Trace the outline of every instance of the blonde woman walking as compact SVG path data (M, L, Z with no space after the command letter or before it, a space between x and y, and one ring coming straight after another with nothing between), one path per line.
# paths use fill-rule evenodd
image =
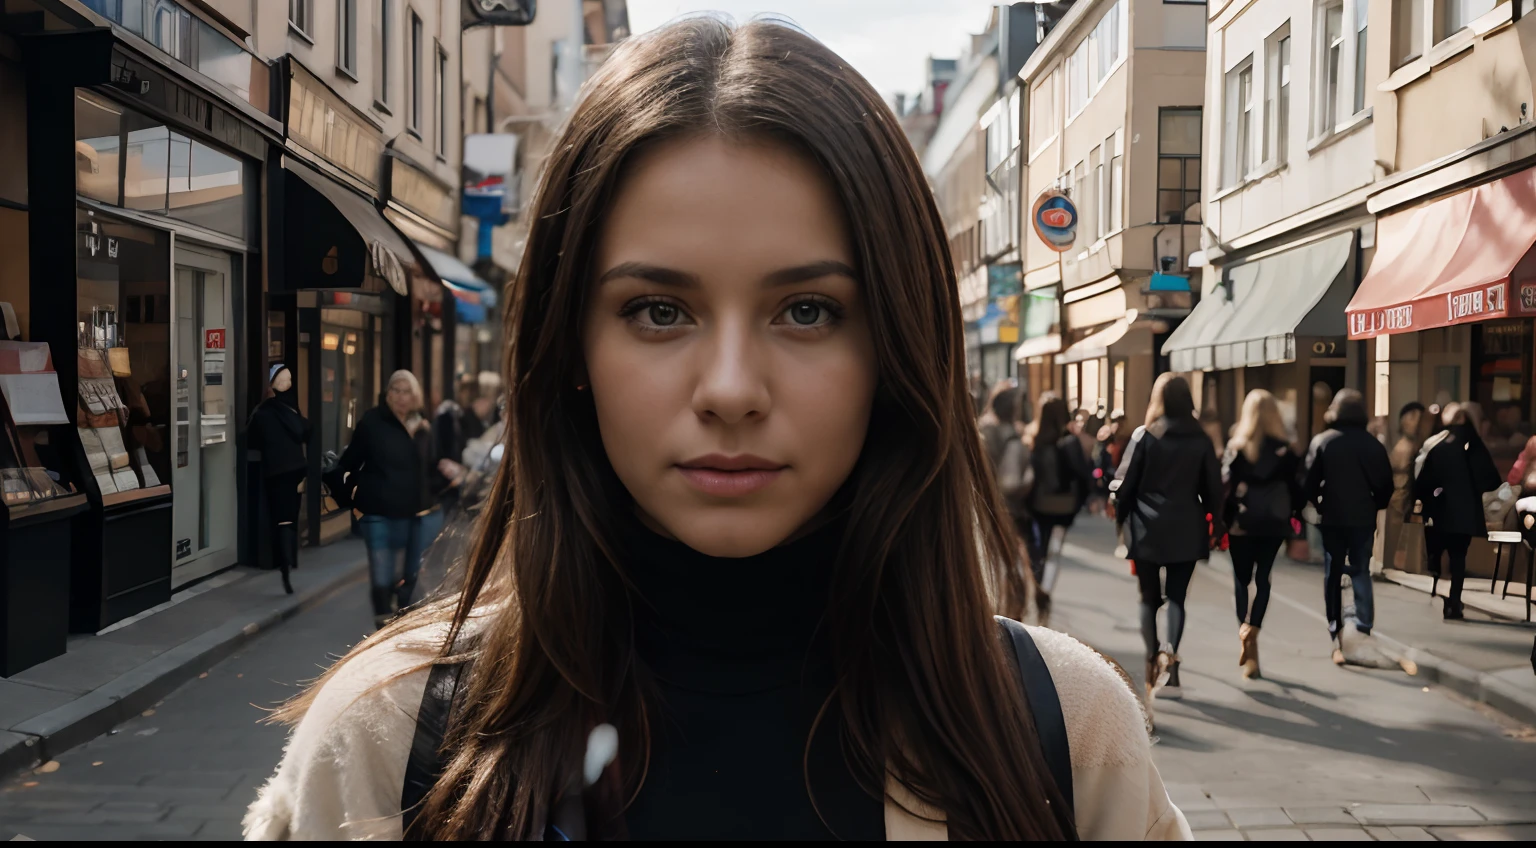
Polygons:
M1292 447L1275 398L1265 390L1252 390L1246 397L1239 420L1223 457L1222 476L1225 492L1223 519L1230 532L1230 551L1234 573L1234 588L1240 641L1239 662L1244 678L1259 677L1258 639L1270 594L1270 574L1280 546L1293 531L1292 520L1302 503L1299 476L1300 458ZM1249 598L1250 583L1255 587L1251 606Z

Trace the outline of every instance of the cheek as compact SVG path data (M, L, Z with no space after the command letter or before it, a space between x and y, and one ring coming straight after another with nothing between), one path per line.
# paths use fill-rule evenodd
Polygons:
M664 360L657 347L634 343L621 328L595 328L584 347L588 388L595 407L603 445L613 467L626 485L633 485L636 471L657 465L660 450L666 446L665 435L678 416L687 411L689 399L684 368Z

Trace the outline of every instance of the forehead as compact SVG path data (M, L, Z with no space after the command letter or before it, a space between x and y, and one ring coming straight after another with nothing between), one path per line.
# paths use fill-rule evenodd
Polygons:
M755 139L729 139L715 134L666 141L642 151L626 166L600 236L600 262L643 261L697 271L788 265L804 258L852 260L847 228L838 194L821 168L808 156L785 144Z

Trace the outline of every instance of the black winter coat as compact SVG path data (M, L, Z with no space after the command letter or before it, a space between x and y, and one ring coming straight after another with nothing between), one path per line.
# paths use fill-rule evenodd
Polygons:
M1360 424L1338 424L1314 437L1308 451L1304 489L1304 497L1317 508L1322 527L1375 528L1378 511L1388 507L1394 490L1391 462L1386 448Z
M1415 462L1415 476L1412 488L1412 500L1421 502L1425 526L1447 533L1481 536L1486 534L1487 528L1482 498L1483 493L1497 489L1502 482L1487 447L1473 429L1466 425L1456 425L1427 440Z
M1281 440L1266 436L1261 444L1257 460L1250 462L1242 450L1229 450L1223 460L1222 476L1226 494L1223 519L1233 533L1271 537L1289 537L1292 531L1290 519L1303 505L1300 481L1301 459L1290 446Z
M354 431L352 439L340 459L338 466L346 475L346 486L353 491L353 506L364 515L379 515L390 518L410 518L438 505L438 496L448 488L448 482L437 470L437 447L430 428L422 428L412 437L395 414L383 405L366 411Z
M248 448L260 453L260 473L264 479L306 469L305 447L310 437L310 427L306 419L294 408L278 398L268 398L259 405L252 415L248 432Z
M1170 418L1165 416L1150 426L1138 428L1133 434L1113 485L1117 519L1124 527L1130 560L1158 564L1193 562L1209 556L1211 534L1206 515L1215 515L1219 526L1222 493L1219 464L1212 442L1193 417ZM1216 534L1224 532L1218 525Z

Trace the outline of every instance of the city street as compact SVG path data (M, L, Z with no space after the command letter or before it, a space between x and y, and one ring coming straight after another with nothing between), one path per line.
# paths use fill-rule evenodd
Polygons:
M1170 792L1201 838L1302 839L1529 839L1536 836L1536 731L1399 671L1340 669L1329 663L1326 631L1312 605L1316 568L1278 565L1276 587L1262 641L1264 680L1245 683L1238 677L1229 579L1217 566L1202 566L1190 591L1189 621L1182 649L1184 700L1158 705L1155 755ZM35 839L236 838L243 809L280 757L285 730L260 723L264 709L282 700L368 630L369 612L364 586L355 584L255 641L114 732L64 754L52 766L8 780L0 790L0 839L22 835ZM1124 561L1108 555L1112 540L1106 521L1084 516L1070 536L1054 624L1110 654L1135 674L1141 659L1134 582ZM1429 606L1394 603L1392 586L1378 586L1382 632L1392 632L1390 615L1434 614Z

